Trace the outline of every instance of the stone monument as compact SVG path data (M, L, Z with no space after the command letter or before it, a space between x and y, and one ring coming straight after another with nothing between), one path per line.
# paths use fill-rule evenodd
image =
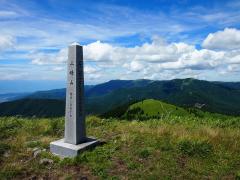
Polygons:
M67 76L66 102L65 121L65 135L64 139L61 139L50 143L50 151L54 154L58 155L62 157L73 157L77 155L81 152L87 149L95 146L100 142L93 138L88 138L86 135L85 119L84 110L84 81L83 58L83 47L76 43L74 43L68 47Z

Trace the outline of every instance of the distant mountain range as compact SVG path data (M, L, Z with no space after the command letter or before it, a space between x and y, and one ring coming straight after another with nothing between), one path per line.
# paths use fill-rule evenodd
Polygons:
M0 115L3 116L13 116L18 115L32 117L32 116L41 117L57 117L62 116L65 114L64 110L65 106L65 102L63 100L45 99L19 99L21 100L17 100L9 102L5 102L0 104Z
M24 98L25 97L31 94L32 93L6 93L4 94L0 94L0 103L4 102L11 101Z
M85 94L86 114L102 114L122 106L145 99L154 99L163 101L181 107L193 107L195 106L205 111L231 115L240 115L240 83L228 82L212 82L193 79L189 78L190 79L179 79L164 81L140 80L114 80L94 86L85 86ZM0 116L21 114L22 115L28 115L25 111L20 110L29 106L30 110L35 109L35 111L30 111L36 113L35 116L48 116L48 112L42 111L39 114L36 109L46 108L51 114L60 116L64 114L65 89L55 89L57 90L41 91L30 94L13 101L0 104ZM45 100L52 100L49 102ZM54 106L56 103L56 109ZM58 104L62 104L59 107Z

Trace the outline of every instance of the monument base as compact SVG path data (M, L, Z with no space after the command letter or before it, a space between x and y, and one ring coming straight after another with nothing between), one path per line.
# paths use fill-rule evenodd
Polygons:
M52 153L61 157L73 157L77 156L77 155L85 150L93 148L99 144L100 142L97 140L93 138L87 138L87 141L83 143L76 145L64 142L64 139L61 139L50 143L50 150Z

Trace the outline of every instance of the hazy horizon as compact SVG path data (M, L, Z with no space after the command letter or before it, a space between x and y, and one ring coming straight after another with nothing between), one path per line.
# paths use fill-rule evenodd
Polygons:
M27 80L0 80L0 84L5 84L5 86L1 86L0 89L0 95L3 94L26 93L32 93L32 92L49 90L66 88L66 81L44 80L39 81ZM113 80L108 80L103 82L92 84L84 84L87 85L96 85L104 83L111 81L118 80L150 80L152 79L111 79ZM152 80L154 81L163 81L179 79L188 79L186 78L174 78L176 79L158 80ZM216 81L219 82L225 82L240 83L240 81ZM203 79L192 78L197 80L201 80ZM217 82L215 81L208 81L211 82ZM205 80L203 81L207 81L209 80Z

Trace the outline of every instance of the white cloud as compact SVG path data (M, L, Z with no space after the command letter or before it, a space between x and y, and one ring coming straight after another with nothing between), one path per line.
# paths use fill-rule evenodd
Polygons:
M56 66L58 67L53 67L52 70L55 71L63 71L64 69L64 67Z
M204 41L203 40L202 46L205 48L210 49L223 50L227 50L240 49L240 30L233 28L226 28L222 31L219 31L214 33L210 33Z
M12 11L0 10L0 18L6 18L13 17L17 17L18 15L19 14L14 11Z
M27 72L13 73L0 72L0 80L19 80L26 79L29 75L29 73Z
M131 72L138 72L145 76L150 73L158 73L163 70L173 70L173 71L181 69L202 70L213 69L218 67L225 63L231 63L233 64L237 62L240 53L236 52L214 51L215 50L202 49L198 50L193 46L182 42L174 43L168 43L160 38L154 38L151 43L145 43L140 46L130 47L125 47L115 46L108 43L103 43L99 41L94 42L84 46L84 58L87 64L85 67L85 72L91 74L105 71L107 73L105 69L113 69L118 68L119 73L123 72L127 70ZM33 64L41 65L48 64L61 64L66 62L67 56L67 49L65 48L54 54L47 54L41 53L37 54L32 61ZM88 62L92 62L99 67L98 68L88 65Z
M239 72L240 70L240 66L237 64L230 64L232 65L228 65L227 68L228 72Z
M115 64L115 67L122 63L122 67L134 72L138 72L143 68L150 67L153 69L157 67L159 68L155 70L164 69L179 69L188 68L197 70L200 69L210 69L216 67L222 63L225 57L225 52L221 51L214 51L205 49L197 50L194 46L186 44L181 42L177 43L172 43L168 44L161 39L155 39L150 43L145 43L141 46L131 47L123 47L113 46L109 44L98 41L94 43L87 45L84 49L87 53L85 57L87 60L91 60L95 61L99 63ZM103 50L101 53L101 49ZM150 64L155 63L152 65Z
M97 72L100 70L98 69L88 65L87 65L85 66L84 67L84 72L88 74L92 74Z
M94 42L84 46L85 71L87 79L98 81L121 78L141 78L164 79L192 76L193 77L203 77L203 74L199 72L238 72L240 61L240 34L238 29L224 27L237 27L240 18L238 9L234 10L224 11L218 8L209 10L199 7L195 7L184 12L178 9L173 9L166 14L163 12L150 12L144 13L140 10L128 7L98 3L94 3L89 7L89 11L81 11L80 9L75 17L73 13L71 18L65 17L65 20L58 18L60 14L54 14L36 9L34 2L26 9L23 5L16 2L4 1L2 4L5 10L0 10L0 19L4 19L0 24L0 51L8 50L14 47L14 51L1 53L0 59L9 59L13 60L17 59L26 61L30 59L32 63L27 65L34 67L35 75L30 77L58 78L66 68L63 68L67 59L67 48L63 48L72 41L84 42ZM203 32L209 31L212 27L220 29L225 29L208 35L202 44L203 49L197 49L192 43L201 44ZM155 35L151 42L147 42L153 34L168 38L164 40ZM33 74L32 69L25 68L23 72L28 71ZM112 42L117 43L126 43L126 45L113 44ZM52 3L53 8L57 3Z
M96 42L89 44L84 47L84 58L88 60L99 61L106 61L113 60L114 58L114 54L111 53L114 53L114 48L110 45L106 43L101 43L100 41L96 41Z
M138 72L142 70L143 70L143 68L144 66L140 63L137 61L132 61L130 64L130 70L134 72Z
M41 53L36 52L32 52L29 56L29 58L33 58L32 59L31 63L37 65L41 65L58 64L64 64L67 60L67 48L64 48L59 51L60 52L54 53L45 53L39 52Z
M150 43L145 43L141 46L130 47L126 48L126 47L113 46L107 43L103 43L99 41L94 42L85 46L84 47L84 59L103 62L109 61L113 62L117 64L120 64L127 61L133 61L131 60L138 61L159 62L163 62L176 61L181 54L193 51L194 50L194 46L188 45L184 43L173 43L169 44L165 43L162 39L156 39L156 38Z
M14 47L15 43L15 38L11 36L7 35L0 35L0 51L6 50L11 48Z
M98 79L102 77L102 74L98 73L96 74L89 74L86 76L85 77L86 81L93 80L100 80Z
M169 43L163 40L162 38L154 37L151 42L132 47L126 47L98 41L88 44L83 46L84 53L86 80L95 82L112 79L123 78L129 79L134 78L166 79L192 77L206 78L209 76L215 77L216 74L233 73L238 71L240 62L240 49L224 49L220 50L208 49L198 49L194 46L183 42L175 42ZM60 68L67 60L67 48L63 48L58 51L38 52L32 52L29 56L32 60L32 64L37 65L58 65L51 70L56 71L60 71L64 69Z

